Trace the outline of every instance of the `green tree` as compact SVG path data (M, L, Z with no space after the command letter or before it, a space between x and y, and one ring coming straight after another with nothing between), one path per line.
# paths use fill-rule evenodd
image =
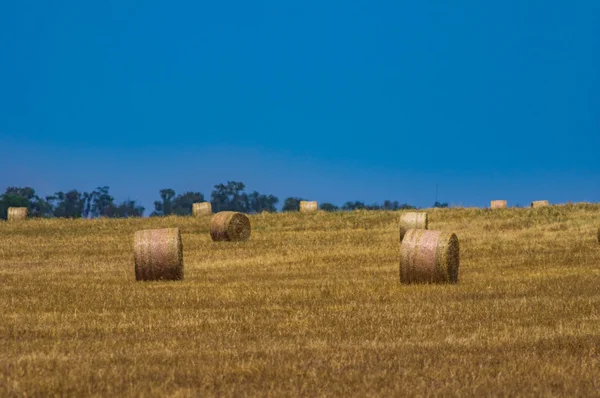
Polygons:
M349 201L342 206L342 210L350 211L355 210L365 209L366 207L364 203L359 201L353 201L355 202Z
M279 199L272 195L263 195L256 191L254 191L247 196L248 200L248 208L249 212L258 213L263 211L272 212L276 212L276 207L274 206L278 203Z
M53 214L55 217L74 218L82 218L85 206L85 198L84 193L81 193L74 189L66 193L60 191L51 196L49 196L45 199L53 206Z
M245 213L249 211L249 200L247 194L244 192L245 186L242 182L228 181L226 185L222 184L215 185L211 195L211 204L214 212L227 211L233 211Z
M136 217L142 217L145 209L143 206L137 205L135 200L128 199L122 202L122 203L115 207L112 217L119 217L123 218Z
M169 188L167 189L163 189L159 191L161 199L161 201L155 201L154 204L155 209L151 216L166 216L172 214L173 210L173 205L172 200L175 195L175 191Z
M285 212L295 211L299 211L300 206L300 202L306 200L299 197L289 197L284 200L282 211Z
M52 211L50 204L45 200L36 195L34 189L29 187L8 187L3 195L0 196L0 218L7 219L7 212L9 207L28 207L28 212L30 217L42 217L51 215Z
M113 217L116 207L114 203L114 198L109 193L109 186L102 186L104 187L99 187L94 191L90 195L91 206L90 211L91 216L96 217Z
M321 210L329 212L338 211L339 209L339 207L330 203L326 203L323 203L319 206Z
M179 195L173 199L172 204L172 213L178 215L191 215L192 213L193 203L205 201L203 193L198 192L186 192L186 193Z

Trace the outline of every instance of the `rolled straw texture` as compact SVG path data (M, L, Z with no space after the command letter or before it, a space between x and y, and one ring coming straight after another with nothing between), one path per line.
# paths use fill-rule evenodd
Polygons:
M531 207L534 208L549 206L549 204L548 200L542 200L538 201L532 201L531 203Z
M428 217L426 212L404 212L400 217L400 241L402 241L404 237L407 230L412 229L428 229Z
M229 211L224 211L215 214L211 219L210 234L213 241L243 241L248 240L251 234L251 225L248 216L242 213Z
M23 220L27 219L28 213L28 208L26 207L9 207L8 209L7 216L7 220L10 221L16 221Z
M212 207L210 202L201 202L197 203L193 203L193 216L198 217L210 215L212 215Z
M492 200L490 203L490 208L493 209L507 208L507 201L505 200Z
M400 280L402 284L419 283L457 283L458 279L459 259L459 242L457 237L454 233L417 229L411 229L406 232L401 245L400 256Z
M318 209L318 202L314 201L300 201L300 211L301 213L312 214L317 213Z
M135 277L137 281L172 280L179 280L183 279L183 254L181 237L179 228L167 228L163 229L159 229L141 230L134 233L134 251Z

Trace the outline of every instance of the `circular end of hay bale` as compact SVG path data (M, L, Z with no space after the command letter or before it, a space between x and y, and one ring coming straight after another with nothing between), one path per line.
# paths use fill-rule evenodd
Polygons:
M406 232L401 245L400 256L400 282L404 284L417 283L458 283L458 278L460 257L459 242L456 234L440 231L434 231L419 229L411 229Z
M507 201L505 200L492 200L490 203L490 208L492 209L496 209L507 208Z
M206 216L208 215L212 215L212 206L210 202L199 202L197 203L193 203L192 210L192 212L193 216L198 217Z
M134 253L135 277L137 281L174 280L179 280L183 279L183 254L181 237L179 228L167 228L163 229L159 229L141 230L134 233Z
M406 212L401 214L400 219L400 241L402 242L406 233L410 229L428 229L428 217L426 212Z
M224 211L216 214L211 218L210 234L213 241L244 241L248 240L251 234L251 225L248 216L242 213L229 211Z
M531 204L531 208L537 208L542 207L549 206L549 201L547 200L541 200L539 201L532 201Z
M28 213L28 208L26 207L9 207L7 211L7 221L19 221L27 219Z
M318 212L318 202L316 201L300 201L300 212L306 214L314 214Z

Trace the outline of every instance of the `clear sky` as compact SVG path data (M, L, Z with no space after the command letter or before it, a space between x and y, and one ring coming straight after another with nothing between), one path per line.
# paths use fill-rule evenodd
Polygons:
M507 199L510 205L526 205L532 200L547 199L554 203L600 200L600 0L562 1L293 1L24 1L4 1L0 6L0 188L31 185L41 196L74 188L88 191L107 184L118 201L134 198L146 206L148 215L160 188L209 193L214 185L228 180L243 181L249 189L280 197L297 196L340 205L351 199L372 203L389 199L424 207L433 205L438 184L439 201L465 206L488 206L491 199Z

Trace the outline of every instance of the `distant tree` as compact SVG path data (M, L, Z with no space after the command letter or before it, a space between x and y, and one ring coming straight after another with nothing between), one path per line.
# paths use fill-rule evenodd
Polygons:
M243 192L245 188L245 184L241 182L228 181L226 185L222 184L215 185L211 195L211 204L214 212L226 211L247 212L249 211L248 195Z
M435 208L448 208L448 203L441 203L437 201L436 201L433 206Z
M172 200L175 195L175 191L169 188L167 189L163 189L159 191L161 199L161 201L155 201L154 204L155 209L151 216L167 216L172 214L173 209L173 205Z
M338 211L339 209L339 207L330 203L326 203L323 203L319 206L321 210L329 212Z
M252 213L259 213L264 211L269 212L276 212L277 210L275 206L279 201L279 199L272 195L263 195L256 191L254 191L247 195L248 210Z
M394 201L386 200L382 206L381 207L382 210L392 210L411 209L415 209L417 208L413 206L405 203L406 204L399 204L399 202L398 201Z
M357 201L353 202L349 201L342 206L342 210L348 211L364 209L366 208L365 204L363 202Z
M143 206L137 205L135 200L130 200L128 199L115 207L112 217L119 217L123 218L136 217L142 217L145 209Z
M91 193L89 199L91 202L90 215L94 217L112 217L116 210L116 207L114 203L114 198L109 193L109 187L104 185L103 187L99 187Z
M298 197L289 197L284 200L282 211L285 212L295 211L299 211L300 206L300 202L306 200Z
M7 219L7 212L9 207L27 207L29 216L32 217L42 217L51 215L51 207L48 202L35 194L35 189L28 187L8 187L4 194L0 195L0 218Z
M55 217L74 218L81 218L85 209L86 196L74 189L66 193L61 191L57 192L53 195L46 197L46 200L53 206L53 214Z
M187 215L191 215L192 211L193 203L205 201L204 195L199 192L186 192L175 197L172 201L172 214L181 215L179 216Z

